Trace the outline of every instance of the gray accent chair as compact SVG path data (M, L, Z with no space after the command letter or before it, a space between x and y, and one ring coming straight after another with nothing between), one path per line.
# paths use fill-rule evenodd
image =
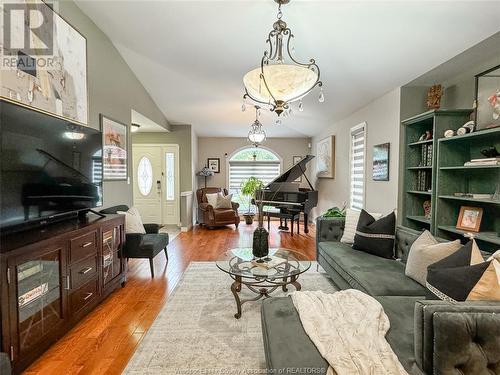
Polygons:
M344 220L317 218L317 260L340 290L352 288L360 290L372 296L380 302L390 320L391 327L386 336L388 342L404 367L410 374L421 375L461 374L472 375L500 374L500 302L461 302L453 304L438 300L426 300L426 288L404 275L405 263L411 245L420 232L398 226L396 233L396 260L385 259L354 250L349 246L339 242L343 232ZM321 356L305 332L290 297L268 299L263 302L261 312L264 343L267 367L275 373L310 373L311 369L319 373L325 373L329 365Z
M169 241L169 237L167 233L158 233L162 225L156 224L144 224L146 234L138 233L126 233L126 240L122 251L123 257L128 259L131 258L149 259L151 275L154 279L154 265L153 260L160 252L164 251L168 264L168 257L167 248ZM115 214L119 211L128 211L129 207L125 205L118 205L101 210L100 213L105 214Z

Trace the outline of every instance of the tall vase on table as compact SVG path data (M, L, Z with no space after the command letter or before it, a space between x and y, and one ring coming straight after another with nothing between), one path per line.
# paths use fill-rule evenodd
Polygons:
M259 190L256 194L256 205L258 208L258 226L254 232L253 236L253 240L252 251L254 257L257 258L257 262L262 263L271 259L267 257L269 253L269 243L268 234L267 230L263 226L263 192Z

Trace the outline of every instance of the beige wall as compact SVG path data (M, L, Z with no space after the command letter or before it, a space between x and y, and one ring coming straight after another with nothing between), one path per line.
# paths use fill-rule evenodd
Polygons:
M171 125L171 131L163 133L154 132L150 133L134 133L132 136L132 144L179 144L179 155L180 161L179 165L180 187L180 191L192 191L192 149L191 138L192 134L191 125Z
M367 138L366 173L365 208L369 211L387 213L397 207L399 150L400 98L400 89L398 88L388 93L352 114L343 120L333 124L326 129L319 135L313 138L313 155L316 151L315 147L318 141L329 135L336 135L336 171L334 179L318 179L314 177L316 188L319 192L319 201L318 206L313 212L313 218L323 213L329 208L335 206L341 207L344 202L349 202L350 186L349 158L350 128L363 122L367 122ZM372 181L373 145L390 142L390 181Z
M59 1L56 7L62 16L87 39L88 92L89 104L89 126L99 129L99 113L104 114L125 124L129 125L131 121L131 110L134 109L164 127L169 128L168 122L144 88L106 35L71 1ZM103 206L107 207L119 204L132 204L132 177L131 152L129 152L129 175L131 179L130 184L125 181L114 181L104 182L104 197Z
M246 138L201 137L198 137L198 166L197 171L201 170L207 163L207 158L220 158L221 162L221 170L219 174L216 174L212 177L207 178L207 186L227 187L227 160L234 152L241 148L250 146ZM282 172L291 166L293 161L293 156L303 156L312 152L308 147L311 138L270 138L262 145L266 148L269 148L280 156L282 160ZM198 183L199 188L204 186L204 179L199 176Z

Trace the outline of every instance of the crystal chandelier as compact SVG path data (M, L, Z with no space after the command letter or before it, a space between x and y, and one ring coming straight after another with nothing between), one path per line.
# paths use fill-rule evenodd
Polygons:
M260 107L256 106L255 105L256 114L256 118L254 122L251 126L251 128L248 134L248 141L256 147L258 147L264 142L266 138L266 134L261 123L258 118L259 118L260 112Z
M322 89L322 83L320 79L320 70L314 59L310 59L308 63L301 63L292 56L294 50L290 43L294 36L282 18L281 6L287 3L291 0L274 0L278 5L277 21L273 23L273 28L270 32L266 41L268 48L264 53L259 67L248 72L243 79L245 89L244 100L248 98L262 105L269 105L271 110L279 115L290 108L290 103L300 100L299 111L303 110L302 98L317 86L321 89L319 97L320 102L324 102L324 95ZM245 108L243 103L242 110Z

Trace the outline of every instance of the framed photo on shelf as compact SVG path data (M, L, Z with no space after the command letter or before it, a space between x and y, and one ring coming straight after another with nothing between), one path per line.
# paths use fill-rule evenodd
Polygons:
M295 165L303 159L303 157L301 156L293 156L293 165ZM302 175L293 182L296 182L301 183L302 181Z
M500 65L476 75L475 80L476 91L475 100L475 109L476 129L481 130L498 127L500 126Z
M220 159L218 158L207 158L207 167L215 173L220 173Z
M457 222L456 228L461 230L475 232L479 232L480 228L481 221L483 213L483 208L477 207L461 206L459 216Z
M390 143L385 143L383 144L375 145L373 151L373 162L372 177L373 181L389 181L389 174L390 160L389 162L390 154Z
M128 172L127 157L127 126L100 113L101 130L103 135L103 180L110 180L115 181L127 179Z

